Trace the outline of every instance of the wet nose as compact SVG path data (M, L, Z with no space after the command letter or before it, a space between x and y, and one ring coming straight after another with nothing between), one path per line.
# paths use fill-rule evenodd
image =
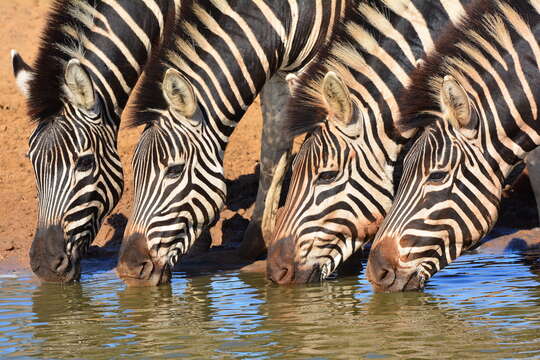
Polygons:
M170 282L171 272L169 266L153 260L148 249L145 236L139 233L135 233L123 241L120 251L119 261L117 268L117 273L128 286L155 286Z
M274 282L280 284L288 284L294 282L294 259L293 246L291 246L292 238L288 237L276 241L271 244L268 252L267 267L267 277Z
M370 253L367 266L367 278L372 284L376 291L385 291L395 283L396 279L396 267L398 259L397 254L397 249L391 245L390 239L380 242L372 247Z
M33 271L42 281L53 282L70 282L78 279L80 272L78 259L70 259L65 250L65 245L64 234L62 228L58 226L52 226L45 229L38 229L30 250L30 264Z

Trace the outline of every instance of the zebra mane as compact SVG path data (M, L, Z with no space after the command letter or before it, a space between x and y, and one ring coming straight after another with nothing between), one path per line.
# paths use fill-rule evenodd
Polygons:
M325 75L330 71L336 72L348 88L351 93L357 93L357 72L369 74L369 48L377 46L378 39L373 31L372 23L381 18L387 18L389 9L385 6L384 1L375 1L368 0L359 2L357 6L351 7L336 28L329 41L318 53L316 57L302 72L294 87L291 98L286 109L286 121L284 125L289 136L295 136L306 132L310 133L324 122L329 110L322 93L322 85Z
M64 97L63 84L65 65L72 58L82 58L84 54L83 39L88 31L89 25L93 23L92 11L94 4L79 0L54 0L46 22L45 29L42 34L37 56L33 68L33 77L29 82L28 115L35 121L43 121L59 111L62 107L62 98Z
M339 45L346 46L351 40L346 28L346 25L353 16L359 16L358 12L351 6L346 14L343 18L340 23L336 24L334 32L327 43L320 49L315 57L299 75L291 92L291 96L285 109L285 121L284 125L286 133L291 137L306 133L311 133L324 122L328 114L328 108L322 94L322 86L323 80L328 71L338 68L345 70L342 64L343 60L336 57L333 50ZM346 85L350 84L347 79L343 79ZM339 76L342 77L341 71Z
M151 109L168 109L168 104L163 94L162 87L162 83L165 72L171 67L181 68L184 64L180 54L189 54L193 49L194 40L192 39L190 26L197 21L198 13L195 9L198 1L190 0L181 0L181 3L171 36L168 36L165 40L159 51L156 52L146 67L144 75L133 97L133 101L128 122L128 127L148 126L153 124L156 118L155 114Z
M528 0L523 1L503 0L492 1L488 0L477 0L469 6L465 14L457 24L449 24L435 44L435 49L425 57L423 62L410 75L410 84L400 98L401 117L396 124L400 131L406 131L426 127L437 118L425 115L432 111L440 112L440 91L444 77L451 74L460 83L466 83L464 72L475 66L475 61L462 49L469 48L484 54L488 48L498 64L506 66L502 57L499 53L499 49L504 49L505 41L509 41L509 34L503 34L510 27L504 19L508 16L513 16L523 12L518 9L527 7ZM529 0L534 3L538 0Z

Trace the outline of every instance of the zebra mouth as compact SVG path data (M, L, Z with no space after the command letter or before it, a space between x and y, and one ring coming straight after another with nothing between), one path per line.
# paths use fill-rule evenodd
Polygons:
M408 279L404 285L402 290L404 291L408 291L423 290L425 286L425 282L429 279L429 275L427 275L424 269L420 266L418 267L417 267L416 271L412 272Z
M90 229L88 229L80 233L75 236L71 236L68 240L66 247L66 252L69 256L73 258L77 258L85 255L92 240L92 233Z
M313 282L322 281L323 279L322 275L322 271L319 265L317 264L313 266L312 270L307 279L307 282Z

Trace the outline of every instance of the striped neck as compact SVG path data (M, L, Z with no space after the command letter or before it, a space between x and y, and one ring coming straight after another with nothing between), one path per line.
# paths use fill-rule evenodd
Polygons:
M117 129L121 113L133 88L138 80L153 48L162 41L166 31L165 24L168 17L174 16L174 5L171 1L159 0L147 0L134 2L130 0L107 0L86 2L73 0L56 0L53 4L37 57L34 78L30 86L29 114L35 119L43 120L60 111L67 96L63 83L65 68L70 59L78 59L93 82L95 92L99 94L111 117L108 121Z
M160 61L155 61L149 69L136 102L137 117L135 124L146 123L144 112L149 109L167 112L168 105L162 94L162 82L165 72L171 68L178 70L192 85L199 104L205 113L208 124L223 150L236 125L268 79L278 71L293 71L305 66L314 56L317 48L328 39L333 28L345 13L348 0L316 1L316 5L302 1L259 1L239 6L233 1L209 0L210 1L182 2L181 18L170 41L164 45L159 55Z

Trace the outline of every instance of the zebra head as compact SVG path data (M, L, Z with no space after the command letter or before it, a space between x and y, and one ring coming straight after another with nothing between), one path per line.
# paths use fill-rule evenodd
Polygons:
M423 129L404 159L403 172L395 200L377 235L371 250L367 268L367 277L377 291L419 290L431 276L451 262L488 232L496 221L502 189L502 176L490 162L490 155L482 149L483 135L479 132L480 117L475 104L471 101L464 88L451 76L445 76L439 89L440 109L419 114L428 125Z
M366 119L367 112L354 91L350 91L342 79L332 71L326 74L322 83L322 96L326 105L326 120L316 128L302 146L293 163L291 184L286 202L276 222L276 227L270 247L267 268L267 273L270 279L280 284L318 281L328 276L369 238L374 235L386 211L390 207L393 194L392 177L384 153L373 148L359 147L359 139L372 136L374 130Z
M214 136L204 110L198 103L194 89L188 79L175 69L170 68L165 73L162 83L162 95L168 105L166 111L150 110L137 114L140 118L145 116L147 125L136 148L133 159L135 191L134 209L129 221L120 253L118 273L129 285L156 285L168 282L170 278L170 271L180 256L184 254L199 236L217 217L225 201L226 187L223 169L221 145Z
M38 216L37 229L30 251L30 262L33 272L43 281L66 282L79 279L80 273L80 260L95 237L104 218L118 202L123 189L123 175L119 156L116 147L116 120L110 112L88 73L79 60L73 59L63 64L63 78L58 80L61 91L59 106L50 112L49 104L39 105L40 92L47 91L57 84L45 83L43 74L35 73L15 51L12 51L12 63L18 86L27 98L31 115L39 119L39 123L29 140L29 155L35 174L38 199Z

